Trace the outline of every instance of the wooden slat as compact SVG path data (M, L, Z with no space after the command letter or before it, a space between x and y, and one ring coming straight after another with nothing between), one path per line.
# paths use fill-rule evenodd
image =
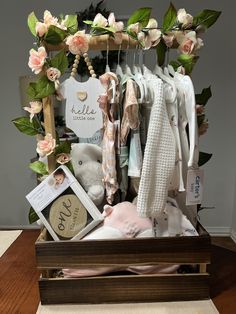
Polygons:
M121 44L117 44L114 40L113 38L109 37L109 35L91 36L89 42L89 51L93 50L96 51L103 51L107 50L107 46L109 50L117 50L122 49L120 50L135 49L139 45L138 41L135 40L128 36L127 34L123 33L122 35L122 39ZM68 46L64 43L62 43L58 45L51 45L47 43L45 43L45 45L47 49L47 51L57 51L63 49L68 50ZM178 46L178 44L175 40L171 48L172 49L176 49ZM151 47L155 49L157 47Z
M122 34L122 42L120 46L120 44L116 44L115 42L109 35L91 36L89 42L89 51L94 50L107 50L107 46L109 50L120 50L118 49L124 50L128 48L129 49L135 49L138 44L138 42L130 37L126 34ZM63 49L69 50L65 43L60 43L62 44L56 45L45 44L48 51L57 51Z
M42 304L55 304L72 303L83 304L116 303L139 302L174 301L200 300L209 298L208 275L198 274L192 274L182 275L178 274L176 275L134 275L118 276L98 277L75 279L41 279L39 282L41 301Z
M110 240L78 241L42 242L36 243L36 248L37 264L39 268L45 268L52 269L64 267L68 268L72 267L98 265L96 266L109 265L137 265L165 263L189 264L210 263L210 237L207 235L201 235L203 236L191 237L157 238Z
M51 97L47 97L43 99L43 106L44 122L45 132L46 134L49 133L53 136L54 139L56 139L55 124L54 113L54 109L53 105L52 96ZM53 154L52 154L48 156L48 167L49 173L50 173L55 170L55 164L56 166L55 158Z

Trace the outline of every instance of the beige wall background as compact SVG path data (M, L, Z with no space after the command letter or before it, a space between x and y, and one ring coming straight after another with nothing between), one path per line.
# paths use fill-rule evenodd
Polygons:
M235 121L236 112L235 95L235 59L236 43L232 34L234 34L233 23L235 16L235 5L233 1L216 1L210 0L186 1L174 0L174 4L178 9L183 7L193 15L206 8L223 11L219 20L204 36L205 45L200 54L200 59L194 71L193 77L196 93L211 84L213 95L207 106L207 113L210 123L210 128L207 134L201 140L201 150L213 153L213 158L205 167L205 177L204 206L214 206L214 209L204 210L200 216L202 224L207 227L210 232L221 234L229 234L232 228L236 231L236 216L235 212L236 200L236 191L235 187L236 175L235 162L236 158ZM61 1L50 0L35 1L23 0L17 1L9 0L0 3L1 19L0 18L1 40L0 58L1 66L1 95L0 118L1 154L0 173L1 177L0 184L1 207L0 212L0 227L29 227L27 218L29 206L24 196L36 186L36 180L28 166L30 159L35 156L35 139L20 133L11 123L12 119L25 114L21 108L19 90L19 76L32 74L27 66L28 58L28 51L32 47L33 39L27 27L27 16L33 10L38 17L42 17L45 9L49 10L56 16L62 12L72 14L85 8L91 3L85 0L75 1ZM153 7L153 16L160 22L170 2L162 0L111 1L107 0L106 4L107 8L114 11L117 16L130 15L135 9L145 6ZM153 66L155 57L153 52L147 52L148 66Z

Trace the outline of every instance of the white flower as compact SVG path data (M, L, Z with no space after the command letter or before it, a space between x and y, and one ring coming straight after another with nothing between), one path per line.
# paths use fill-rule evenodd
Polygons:
M193 18L192 15L188 14L185 9L179 9L177 13L177 18L180 23L181 23L183 28L191 27L193 22Z
M70 155L66 153L61 153L57 155L56 158L57 163L62 164L62 165L68 163L71 159Z
M155 19L151 18L145 28L147 30L139 32L137 36L139 41L140 41L143 46L145 50L157 45L160 41L161 37L161 31L157 29L158 25L157 21Z
M122 21L118 22L116 22L114 13L110 13L108 18L108 22L109 26L113 28L116 31L114 32L119 32L123 31L124 27L124 23Z
M32 120L35 114L39 113L40 111L41 113L42 107L42 102L38 101L33 101L29 103L30 105L30 107L23 107L23 109L30 113L30 120L32 123Z
M54 82L58 79L60 78L61 74L60 70L56 68L51 67L49 68L48 68L46 72L47 76L47 77L50 81Z
M173 44L174 38L175 38L174 34L170 33L165 35L163 35L163 39L167 47L171 48Z
M129 32L134 32L132 33L138 34L140 32L141 28L141 24L138 22L134 24L130 24L127 29Z
M106 27L108 24L108 20L100 13L98 13L95 17L93 21L93 25L95 26L102 27Z

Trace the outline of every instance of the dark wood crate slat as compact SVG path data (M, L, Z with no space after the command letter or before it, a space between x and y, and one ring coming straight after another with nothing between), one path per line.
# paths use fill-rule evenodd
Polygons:
M37 264L39 268L75 267L89 265L131 265L140 264L173 263L187 264L188 263L210 263L210 240L209 236L200 236L196 237L185 237L137 239L107 240L81 241L74 242L72 241L62 241L58 242L48 241L36 243L36 248Z
M70 303L85 304L114 303L143 302L172 301L202 300L209 298L209 289L208 284L209 276L205 274L179 274L177 275L138 275L118 276L98 277L75 279L40 279L39 284L41 299L42 304L63 304Z

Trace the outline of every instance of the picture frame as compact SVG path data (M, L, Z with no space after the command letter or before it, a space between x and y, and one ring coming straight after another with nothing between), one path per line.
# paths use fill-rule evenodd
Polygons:
M39 184L36 188L26 195L26 198L40 219L55 241L66 240L80 239L99 224L103 221L103 217L99 210L89 197L77 180L66 166L61 165Z

